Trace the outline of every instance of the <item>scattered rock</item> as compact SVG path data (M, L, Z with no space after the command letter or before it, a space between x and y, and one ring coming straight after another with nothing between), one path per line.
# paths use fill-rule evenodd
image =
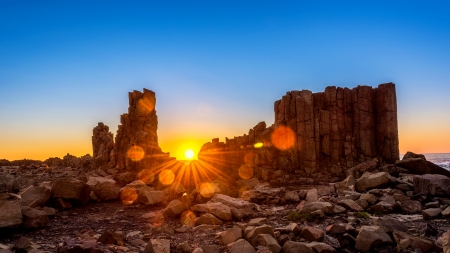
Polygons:
M219 236L219 243L222 245L227 245L238 240L242 238L242 229L240 228L235 227L230 229L229 229L220 233Z
M144 250L143 253L170 253L170 240L164 239L150 239L150 240Z
M422 211L422 215L425 220L427 220L435 218L439 216L439 215L442 211L442 209L438 208L430 208Z
M22 209L23 220L22 227L26 229L36 229L45 226L49 221L48 217L46 212L29 207L25 206Z
M414 194L426 194L436 196L450 196L450 178L446 176L442 175L434 174L427 174L425 175L418 175L414 176Z
M391 244L392 242L391 238L389 236L381 227L377 226L362 226L358 235L356 239L356 242L355 249L362 251L367 252L376 247L384 245Z
M259 245L264 246L269 248L271 252L275 253L279 253L281 251L281 247L278 243L271 235L267 234L258 234L256 238L256 244Z
M301 252L304 253L314 253L313 249L306 244L306 243L290 241L288 241L283 245L282 250L282 252L285 253L297 253Z
M72 201L77 204L83 204L83 205L87 204L90 198L90 188L87 184L82 181L78 180L70 180L60 179L62 180L57 180L53 183L52 192L52 198L61 198Z
M231 253L256 253L256 252L252 245L247 241L243 239L240 239L236 241L227 245L228 249L230 252Z
M12 195L8 193L0 193L0 228L16 228L20 226L22 222L22 213L21 209L20 200L16 195Z
M393 181L393 178L386 172L377 172L379 173L369 174L371 173L366 173L360 178L355 182L355 190L359 192L361 192L368 189L378 188L389 184Z

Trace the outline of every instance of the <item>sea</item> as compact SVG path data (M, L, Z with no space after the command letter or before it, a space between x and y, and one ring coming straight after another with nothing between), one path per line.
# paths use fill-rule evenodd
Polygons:
M434 163L448 170L450 170L450 153L427 153L429 154L424 154L427 161L433 162ZM403 154L400 156L403 157Z

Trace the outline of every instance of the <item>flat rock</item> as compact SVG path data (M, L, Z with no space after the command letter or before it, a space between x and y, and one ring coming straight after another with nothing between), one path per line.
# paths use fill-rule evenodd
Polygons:
M223 220L228 221L232 220L232 213L230 207L220 202L208 202L205 204L198 204L191 207L191 210L195 212L205 212L210 213L219 218Z
M384 231L388 233L392 233L393 231L408 232L408 228L405 226L404 222L402 222L396 219L388 217L380 217L382 218L374 219L374 225L381 227Z
M369 174L371 173L366 173L360 178L355 182L355 190L359 192L361 192L368 189L378 188L387 185L392 182L393 178L386 172L377 172L379 173Z
M398 202L400 206L402 209L403 213L408 214L422 213L422 203L416 200L404 200Z
M213 215L209 213L206 213L195 219L195 226L204 225L204 224L209 225L221 225L222 223L222 221Z
M333 212L333 206L331 203L327 202L322 202L318 201L316 202L308 203L304 205L300 211L300 213L309 213L313 212L317 210L321 210L326 214L332 214Z
M423 252L440 252L443 250L438 246L436 245L431 241L424 239L412 236L404 232L397 231L393 231L393 235L395 240L397 244L398 252L409 249L412 250L419 249Z
M450 218L450 206L448 207L444 210L441 212L441 215L445 218Z
M239 210L237 211L241 213L242 213L243 217L253 216L254 214L253 207L256 205L254 204L244 200L231 197L226 195L220 194L214 194L210 201L213 202L219 202L230 207L234 217L235 210L234 212L233 209Z
M314 250L314 252L321 253L336 253L336 250L331 246L325 243L321 242L310 242L312 243L307 243L306 245Z
M430 208L422 211L422 215L425 220L427 220L435 218L439 216L439 215L442 211L442 209L438 208Z
M344 207L348 210L357 211L363 211L364 209L354 201L350 199L341 199L336 203L339 205Z
M98 199L104 201L115 200L119 198L119 192L120 188L116 183L114 180L110 179L99 183L95 185L93 190Z
M138 190L137 192L138 196L137 199L139 202L140 203L146 205L152 205L164 202L165 200L166 195L165 194L163 191L145 190Z

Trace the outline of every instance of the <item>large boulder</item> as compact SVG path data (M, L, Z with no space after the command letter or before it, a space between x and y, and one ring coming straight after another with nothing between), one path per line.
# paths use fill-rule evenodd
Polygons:
M356 242L355 249L365 252L367 252L376 247L384 245L390 244L393 242L392 241L388 234L379 226L362 226L358 235L356 239Z
M402 232L394 230L393 233L394 238L397 244L398 252L402 252L409 249L410 250L420 249L421 252L442 252L442 249L431 241L424 239L412 236L404 232Z
M12 195L7 193L0 193L0 229L7 228L17 228L22 224L23 218L21 209L20 200L16 195Z
M396 166L407 169L411 174L420 174L418 175L427 174L436 174L445 175L450 177L450 171L447 170L431 162L426 160L425 156L421 154L416 154L412 152L407 152L404 156L401 161L397 161L395 164Z
M446 176L437 174L426 174L424 175L420 175L414 176L414 193L419 194L426 194L436 196L450 196L450 178Z
M81 204L85 205L89 202L91 189L87 184L79 180L74 180L60 179L53 182L52 193L52 198L61 198L69 200L75 204Z
M256 238L256 244L262 246L268 247L272 253L279 253L281 250L282 249L275 238L268 234L258 234Z
M242 229L238 227L233 227L235 228L226 229L228 230L222 232L218 235L219 243L222 245L227 245L238 240L242 238Z
M42 207L48 202L51 197L52 193L51 192L52 187L50 182L44 182L37 186L30 186L28 187L20 193L21 199L21 206L38 207Z
M384 172L377 172L379 173L369 174L371 173L366 173L360 178L355 182L355 190L359 192L366 191L364 190L370 189L377 188L388 185L393 181L394 181L393 177L388 174L390 173Z

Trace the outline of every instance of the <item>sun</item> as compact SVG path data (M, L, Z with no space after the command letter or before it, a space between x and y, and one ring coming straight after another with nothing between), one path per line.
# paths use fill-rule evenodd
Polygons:
M194 151L191 149L187 149L184 154L187 159L191 160L194 156Z

